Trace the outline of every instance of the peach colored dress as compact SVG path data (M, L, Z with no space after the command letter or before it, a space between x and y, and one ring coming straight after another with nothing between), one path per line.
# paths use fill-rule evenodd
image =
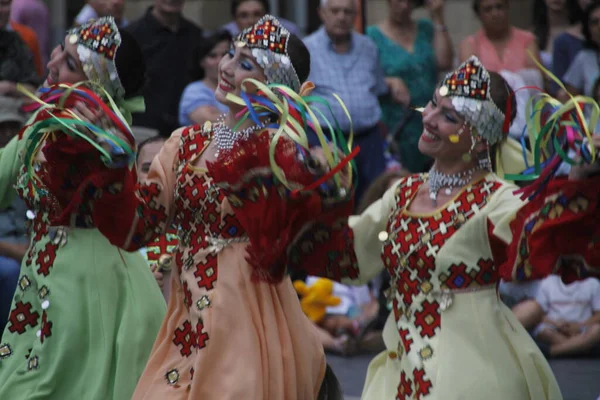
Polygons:
M313 399L317 397L326 369L323 349L309 321L303 313L290 280L286 278L279 284L251 281L252 270L245 258L247 242L244 230L235 217L229 202L207 173L203 153L211 142L212 132L208 128L188 127L175 131L153 163L146 182L138 186L136 199L122 199L125 209L134 208L130 232L112 232L111 240L130 250L141 246L151 237L163 232L173 222L178 226L179 246L176 250L168 309L145 370L136 388L133 399L181 399L224 400L235 399L278 400Z
M506 47L502 56L499 55L496 49L486 35L482 29L467 38L468 42L474 50L475 54L481 61L484 66L487 70L497 72L503 70L507 70L513 72L517 72L527 68L527 62L529 58L527 49L535 39L535 36L531 33L511 26L511 37Z

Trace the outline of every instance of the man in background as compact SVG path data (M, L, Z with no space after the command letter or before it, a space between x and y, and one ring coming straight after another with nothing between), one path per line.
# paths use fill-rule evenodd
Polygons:
M147 67L148 81L143 94L145 99L146 109L145 113L138 113L133 115L133 125L154 129L162 136L168 136L179 127L178 115L180 98L187 82L187 73L193 48L202 38L202 30L193 23L183 17L182 12L185 0L155 0L154 3L140 19L131 23L126 29L131 32L141 47Z

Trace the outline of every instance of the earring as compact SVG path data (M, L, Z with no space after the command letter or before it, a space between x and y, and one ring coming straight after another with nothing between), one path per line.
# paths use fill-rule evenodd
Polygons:
M464 131L465 125L463 124L457 133L458 134L453 134L449 135L449 141L454 144L456 144L459 142L460 138Z
M479 158L478 161L479 168L485 170L492 172L492 165L489 151L489 147L488 147L482 157Z
M462 160L466 163L470 163L472 160L472 154L476 144L476 142L473 135L471 133L471 143L472 141L471 147L468 153L464 153L462 156Z

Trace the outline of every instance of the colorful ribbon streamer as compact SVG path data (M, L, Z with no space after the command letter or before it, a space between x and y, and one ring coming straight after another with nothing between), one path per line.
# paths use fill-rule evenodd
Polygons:
M237 130L244 121L250 119L257 125L261 125L261 119L268 115L279 115L278 122L265 127L276 131L271 140L269 152L271 168L275 177L287 188L291 189L284 172L275 162L275 150L278 140L285 135L296 143L302 153L309 154L309 143L306 131L308 127L315 132L323 151L330 170L328 174L302 190L313 190L327 180L333 178L338 192L343 193L340 175L345 165L349 164L353 167L347 169L347 181L352 182L355 165L352 160L360 149L352 149L353 135L352 128L347 141L327 101L319 97L299 94L284 85L276 84L267 85L254 79L246 79L242 85L243 90L238 97L230 93L226 96L228 100L245 108L238 114L238 124L232 129ZM322 104L330 111L334 121L333 125L319 109L311 107L312 104ZM349 112L339 97L334 94L349 120L351 120ZM255 94L248 94L248 85L254 85L258 90ZM330 135L326 135L316 114L320 116ZM330 145L343 151L343 157L336 151L332 151Z
M530 185L518 191L525 198L531 198L540 193L547 183L555 175L562 161L574 166L596 162L596 151L592 146L588 147L600 115L600 107L592 98L584 96L573 96L556 76L542 66L536 59L532 57L540 70L558 84L560 88L568 94L569 100L563 104L548 94L541 91L530 98L526 107L526 124L521 140L526 168L521 174L508 174L504 177L509 180L520 181L532 181ZM533 155L533 165L529 165L526 155L527 149L527 142L528 138ZM591 111L587 123L583 111L584 106L589 106Z
M25 133L27 142L25 146L24 163L27 167L27 177L33 181L35 189L40 190L41 182L34 169L34 160L42 144L48 140L52 140L52 135L60 133L86 141L100 153L102 161L107 165L112 162L113 155L102 146L100 142L106 143L112 150L116 149L125 154L131 166L135 157L135 149L118 135L81 119L72 109L77 102L81 102L87 107L94 110L99 109L103 111L103 115L107 117L117 130L123 133L130 142L134 143L133 135L125 118L113 100L100 85L89 82L82 82L75 84L59 84L46 88L41 88L39 97L29 91L21 85L17 86L18 90L34 101L23 108L26 112L34 112L21 132L21 138ZM110 105L109 107L90 87L98 90Z

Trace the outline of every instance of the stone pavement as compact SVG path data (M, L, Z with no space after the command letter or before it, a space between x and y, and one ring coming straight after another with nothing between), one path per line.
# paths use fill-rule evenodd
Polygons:
M600 395L600 359L566 359L562 360L552 360L550 364L555 374L565 400L597 400ZM359 400L366 375L368 364L374 355L360 355L346 358L327 354L328 362L336 374L341 384L345 394L345 400Z

